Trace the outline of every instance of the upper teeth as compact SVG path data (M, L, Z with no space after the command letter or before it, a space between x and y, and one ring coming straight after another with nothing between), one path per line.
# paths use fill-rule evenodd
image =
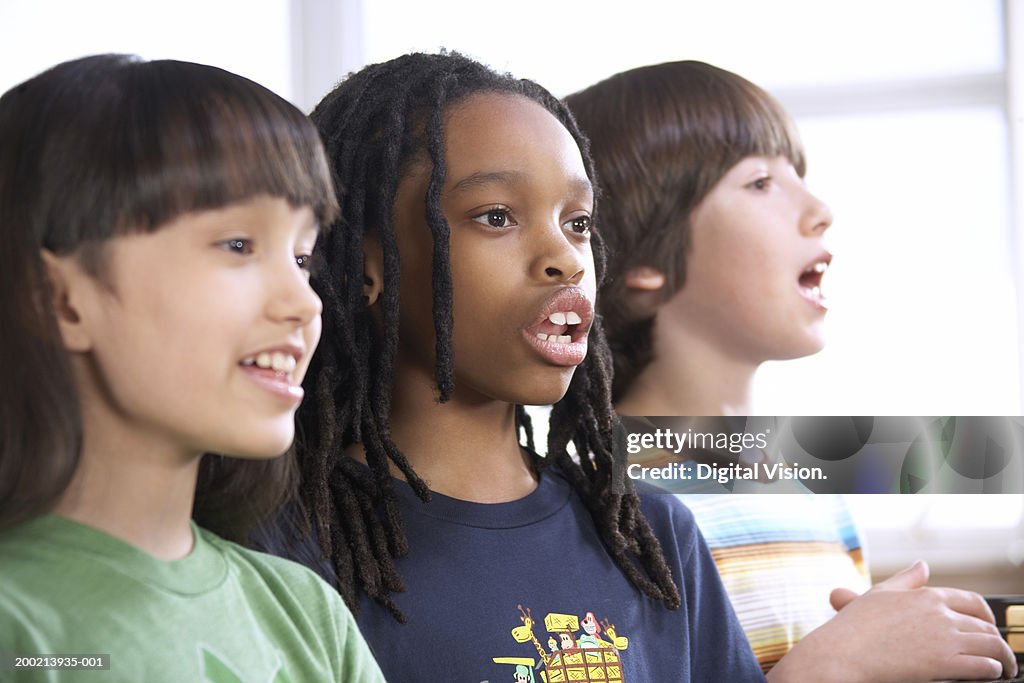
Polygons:
M816 273L821 274L825 273L829 266L828 262L820 261L805 270L805 272L809 273L813 272Z
M279 352L261 352L255 356L251 356L243 359L243 364L248 365L254 365L264 369L272 369L275 371L289 373L295 370L297 362L294 356Z
M566 312L556 312L552 313L548 316L548 320L552 323L557 325L574 324L580 324L582 321L581 317L576 313L572 311Z

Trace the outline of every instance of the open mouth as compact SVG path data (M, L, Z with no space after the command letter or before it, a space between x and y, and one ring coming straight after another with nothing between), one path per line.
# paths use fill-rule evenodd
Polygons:
M585 339L593 322L593 305L583 292L577 288L569 288L558 291L546 302L537 320L525 330L528 334L540 341L561 344L571 344Z
M259 386L295 406L301 401L303 394L302 387L297 383L295 374L299 360L304 353L299 349L286 348L268 349L242 358L238 364L246 375Z
M567 344L577 340L587 332L581 329L583 320L581 316L573 310L568 311L556 311L552 313L543 321L531 328L538 340Z
M547 360L557 365L578 365L586 356L587 338L594 319L593 304L579 288L568 288L557 291L544 305L536 321L524 330L526 336Z
M822 281L830 265L832 258L831 254L826 254L808 265L800 274L798 278L798 286L803 296L822 307L827 307L827 301L822 291Z
M276 351L272 352L261 352L255 355L244 358L239 363L244 367L250 367L262 370L267 370L279 375L290 380L293 373L297 366L297 359L293 355Z

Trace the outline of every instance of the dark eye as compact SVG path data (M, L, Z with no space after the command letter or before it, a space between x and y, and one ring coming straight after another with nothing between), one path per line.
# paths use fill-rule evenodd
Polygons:
M767 189L770 184L771 180L770 176L767 176L756 179L749 186L757 190L763 190Z
M232 238L219 243L219 245L222 249L239 254L245 255L253 253L253 244L252 240L245 238Z
M492 228L506 228L516 225L508 210L503 208L492 208L486 212L472 218L472 220Z
M311 270L312 262L312 256L309 254L303 254L295 257L296 263L300 269L307 271Z
M576 233L585 235L590 233L592 225L592 218L586 215L582 215L573 218L567 221L562 226Z

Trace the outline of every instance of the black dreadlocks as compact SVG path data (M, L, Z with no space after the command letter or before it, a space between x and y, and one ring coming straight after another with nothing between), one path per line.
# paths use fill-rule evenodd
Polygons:
M302 474L301 495L324 552L332 564L342 596L353 611L357 610L357 591L362 590L404 622L390 594L405 589L393 561L408 550L389 466L393 462L422 501L429 501L430 490L391 440L389 418L399 319L399 257L391 218L396 191L406 165L415 160L430 161L432 168L425 200L427 221L433 237L433 307L436 336L436 379L441 402L449 399L453 390L452 329L452 286L448 251L450 227L439 206L446 171L443 120L446 107L473 94L496 92L521 95L541 104L565 126L580 147L588 177L594 179L588 144L566 107L538 84L498 73L460 54L412 54L367 67L347 78L322 100L311 116L323 137L343 212L317 249L327 265L312 280L323 301L324 337L307 375L306 388L311 398L300 409L299 459ZM589 510L607 548L623 572L641 591L675 609L681 601L660 547L631 488L612 487L614 414L611 407L610 380L611 357L598 320L590 332L588 358L575 372L566 396L552 408L547 458L536 458L537 469L553 462L566 474ZM363 296L363 241L372 230L383 248L384 287L380 297L382 324L374 324ZM534 441L528 416L520 405L516 410L517 424L532 451ZM357 441L364 447L368 469L345 456L342 449ZM604 251L598 233L591 238L599 280L604 268ZM569 455L570 441L578 456Z

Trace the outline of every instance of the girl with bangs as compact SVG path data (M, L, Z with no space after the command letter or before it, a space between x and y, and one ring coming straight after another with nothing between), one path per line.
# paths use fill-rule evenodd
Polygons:
M832 221L830 209L806 188L804 151L791 118L768 93L740 76L701 62L683 60L624 71L565 99L591 144L597 175L605 193L600 224L609 253L608 272L599 300L615 362L614 402L622 416L738 416L750 415L752 379L762 362L807 356L822 349L827 301L821 284L832 258L822 240ZM838 496L771 496L769 483L753 482L748 489L762 494L682 495L703 531L754 651L772 681L799 680L896 682L992 678L1017 671L1013 654L998 633L991 610L977 593L927 587L928 567L920 562L857 597L869 585L860 540L847 510ZM693 458L718 464L722 453L695 452ZM652 421L637 417L629 427L641 432ZM758 451L744 454L744 462L772 456Z
M212 66L104 54L63 63L13 88L0 98L0 303L0 531L0 652L17 655L2 664L16 680L57 680L61 669L101 667L119 681L383 680L347 609L328 586L302 567L239 547L250 527L290 497L294 479L289 451L303 376L320 334L321 302L308 284L308 268L320 225L332 222L337 208L321 144L311 123L295 108L260 85Z
M300 410L303 503L319 547L292 548L333 580L350 606L390 681L745 681L762 679L689 512L670 496L653 495L626 480L612 447L615 421L610 402L610 359L593 305L604 259L588 145L565 106L534 82L501 75L459 54L411 54L362 69L339 84L312 112L336 177L342 213L322 246L326 263L312 281L324 300L325 337L305 382L311 398ZM546 457L536 453L524 404L553 404Z

